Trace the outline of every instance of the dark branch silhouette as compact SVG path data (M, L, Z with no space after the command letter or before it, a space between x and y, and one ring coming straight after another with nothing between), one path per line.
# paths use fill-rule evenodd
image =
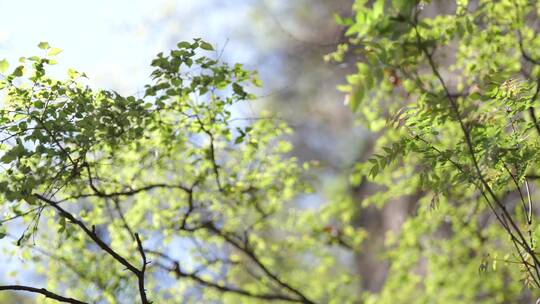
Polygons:
M0 291L23 291L40 294L46 297L60 302L78 304L89 304L85 302L71 298L65 297L52 292L44 288L39 288L27 286L19 285L0 285Z

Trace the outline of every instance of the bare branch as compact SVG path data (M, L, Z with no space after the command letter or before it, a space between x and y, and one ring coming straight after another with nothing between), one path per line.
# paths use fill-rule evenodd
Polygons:
M266 275L276 283L285 289L299 297L303 303L315 304L316 303L306 297L302 292L285 282L275 274L260 260L252 249L248 246L247 242L243 244L233 238L228 234L218 229L211 221L204 226L209 230L223 239L228 243L243 253L253 261Z
M153 302L150 302L147 298L146 292L144 284L144 279L147 264L148 264L146 256L138 233L133 234L135 235L136 240L138 249L142 259L142 267L140 271L137 275L138 279L138 283L139 291L142 303L145 304L150 304Z
M48 289L19 285L0 285L0 291L23 291L41 294L48 298L53 299L60 302L78 304L89 304L86 302L80 301L72 298L68 298L57 294L47 290Z
M64 217L69 220L74 224L80 227L98 246L130 271L137 276L138 280L139 288L141 295L141 300L143 304L150 304L146 297L146 294L144 290L144 272L146 268L146 258L143 251L143 265L142 270L140 270L115 251L108 245L94 232L94 228L90 229L81 221L76 218L70 213L58 205L58 203L39 194L35 194L36 197L54 208ZM136 235L137 243L140 251L143 249L137 234Z
M293 298L289 296L277 293L276 294L264 293L255 293L247 290L241 289L237 287L224 285L204 279L195 272L191 273L186 272L182 270L178 261L171 260L174 266L167 266L161 263L155 263L158 267L170 272L174 274L178 278L188 278L194 281L203 286L213 288L218 290L222 292L227 292L242 295L248 297L272 301L284 301L298 303L306 303L299 299Z

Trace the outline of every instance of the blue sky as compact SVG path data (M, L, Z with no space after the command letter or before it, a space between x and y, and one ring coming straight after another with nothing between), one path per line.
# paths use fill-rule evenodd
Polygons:
M150 1L134 0L121 0L107 1L101 0L85 1L63 0L40 1L34 0L0 0L0 59L6 58L12 63L22 56L29 56L40 52L36 45L41 41L47 41L53 46L64 49L58 58L60 65L57 69L63 71L70 67L87 73L92 85L118 90L125 94L133 94L145 84L150 71L149 64L154 55L173 46L176 41L185 40L195 37L201 37L221 46L228 40L233 45L235 39L226 34L246 23L246 7L241 5L250 1L230 1L228 6L221 1L188 1L154 0ZM239 55L236 47L234 57L249 57L249 50Z

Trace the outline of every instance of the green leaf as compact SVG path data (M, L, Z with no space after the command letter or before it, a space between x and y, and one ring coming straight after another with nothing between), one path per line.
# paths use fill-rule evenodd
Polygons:
M50 46L48 42L40 42L38 45L39 48L42 49L46 50L50 48Z
M53 56L57 55L62 52L62 49L54 47L52 48L50 48L48 52L48 56Z
M27 196L25 196L24 199L27 203L31 205L35 204L36 200L36 197L35 197L31 195Z
M0 61L0 73L2 73L8 70L9 66L9 64L7 60L5 59L1 60Z
M191 43L190 43L186 41L181 41L183 42L179 42L177 45L178 48L191 48Z
M12 75L16 77L20 77L24 75L23 74L24 66L19 66L13 71Z
M373 15L377 17L383 15L384 11L385 0L377 0L373 5Z
M414 1L406 0L393 0L391 5L401 13L401 15L407 16L415 5L415 3Z
M16 156L12 153L6 153L0 158L0 162L7 164L11 162L16 159Z
M349 95L349 99L350 107L353 112L356 112L360 104L364 97L365 91L365 89L363 85L356 85L358 86L354 87L353 92Z
M205 50L212 51L214 50L213 46L209 43L202 41L201 40L200 47Z
M68 76L68 78L73 79L77 78L80 74L80 73L73 69L69 68L67 72Z
M58 233L61 233L65 231L66 227L66 219L63 217L61 217L59 221Z
M6 237L7 235L7 234L5 226L2 225L2 221L0 221L0 239L2 239Z
M234 93L238 95L242 95L241 96L245 95L245 93L243 89L239 84L235 83L232 84L232 85Z

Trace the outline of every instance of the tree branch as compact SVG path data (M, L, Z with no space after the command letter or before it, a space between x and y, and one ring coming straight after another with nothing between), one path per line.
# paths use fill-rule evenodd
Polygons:
M519 48L523 58L530 63L534 65L540 65L540 60L534 58L525 50L523 41L523 37L521 32L518 28L517 32ZM540 137L540 126L536 116L534 107L530 106L528 110L529 110L529 114L537 132ZM540 91L540 76L536 82L536 88L535 93L532 98L533 103L539 95ZM518 11L519 8L516 3L514 3Z
M19 285L0 285L0 291L8 291L6 290L15 291L24 291L28 292L37 293L43 295L47 298L53 299L60 302L78 304L89 304L86 302L80 301L72 298L68 298L57 294L47 290L48 289Z
M46 203L56 209L60 214L62 216L69 220L74 224L80 227L99 247L107 253L114 259L124 266L130 271L137 276L139 285L139 289L141 292L141 300L143 304L150 304L146 298L146 295L144 291L144 272L146 265L145 256L144 259L145 265L143 266L143 270L140 270L115 251L108 245L94 232L94 228L91 230L81 221L76 218L70 213L64 209L56 202L39 194L35 194L35 197ZM142 292L141 289L141 282L142 284Z
M82 194L73 198L93 197L97 196L103 198L112 198L120 196L129 196L137 194L137 193L147 191L157 188L180 189L187 193L192 191L190 188L180 185L167 184L163 183L158 183L145 186L139 188L122 191L107 193L97 188L97 187L93 182L93 178L91 172L90 167L87 162L83 164L87 171L90 187L94 192L94 194Z
M188 278L196 282L200 285L216 289L222 292L227 292L237 294L248 297L253 298L272 301L276 300L279 301L284 301L298 303L305 303L301 300L286 295L280 294L260 293L256 293L246 290L231 286L224 285L204 279L195 272L191 273L186 272L181 269L179 262L168 258L174 265L170 267L165 265L161 263L156 263L157 266L161 268L174 274L178 278Z
M138 233L133 234L135 235L136 240L138 249L142 259L142 267L140 271L137 275L138 279L138 283L139 291L142 303L145 304L150 304L153 302L150 302L147 298L146 292L144 284L145 277L146 265L148 264L146 256Z
M529 253L534 262L537 277L540 278L540 262L523 234L504 205L498 198L490 186L485 179L483 175L476 157L476 154L469 130L462 119L457 102L452 96L442 76L439 71L433 58L433 54L429 52L423 42L418 29L417 19L418 15L415 13L415 21L409 21L415 31L418 46L427 59L430 67L433 73L438 80L443 89L445 96L449 100L450 107L458 122L464 136L469 155L478 178L482 186L487 192L489 196L495 203L502 213L499 215L492 205L490 201L482 188L480 189L489 206L494 212L498 219L514 241ZM540 287L539 282L537 286Z
M302 292L280 279L277 275L270 271L266 265L264 265L252 250L246 244L242 244L231 237L224 232L218 229L211 221L204 226L209 230L222 238L228 243L245 254L248 257L271 279L279 285L290 292L294 294L300 298L302 303L311 304L316 303L306 297Z

